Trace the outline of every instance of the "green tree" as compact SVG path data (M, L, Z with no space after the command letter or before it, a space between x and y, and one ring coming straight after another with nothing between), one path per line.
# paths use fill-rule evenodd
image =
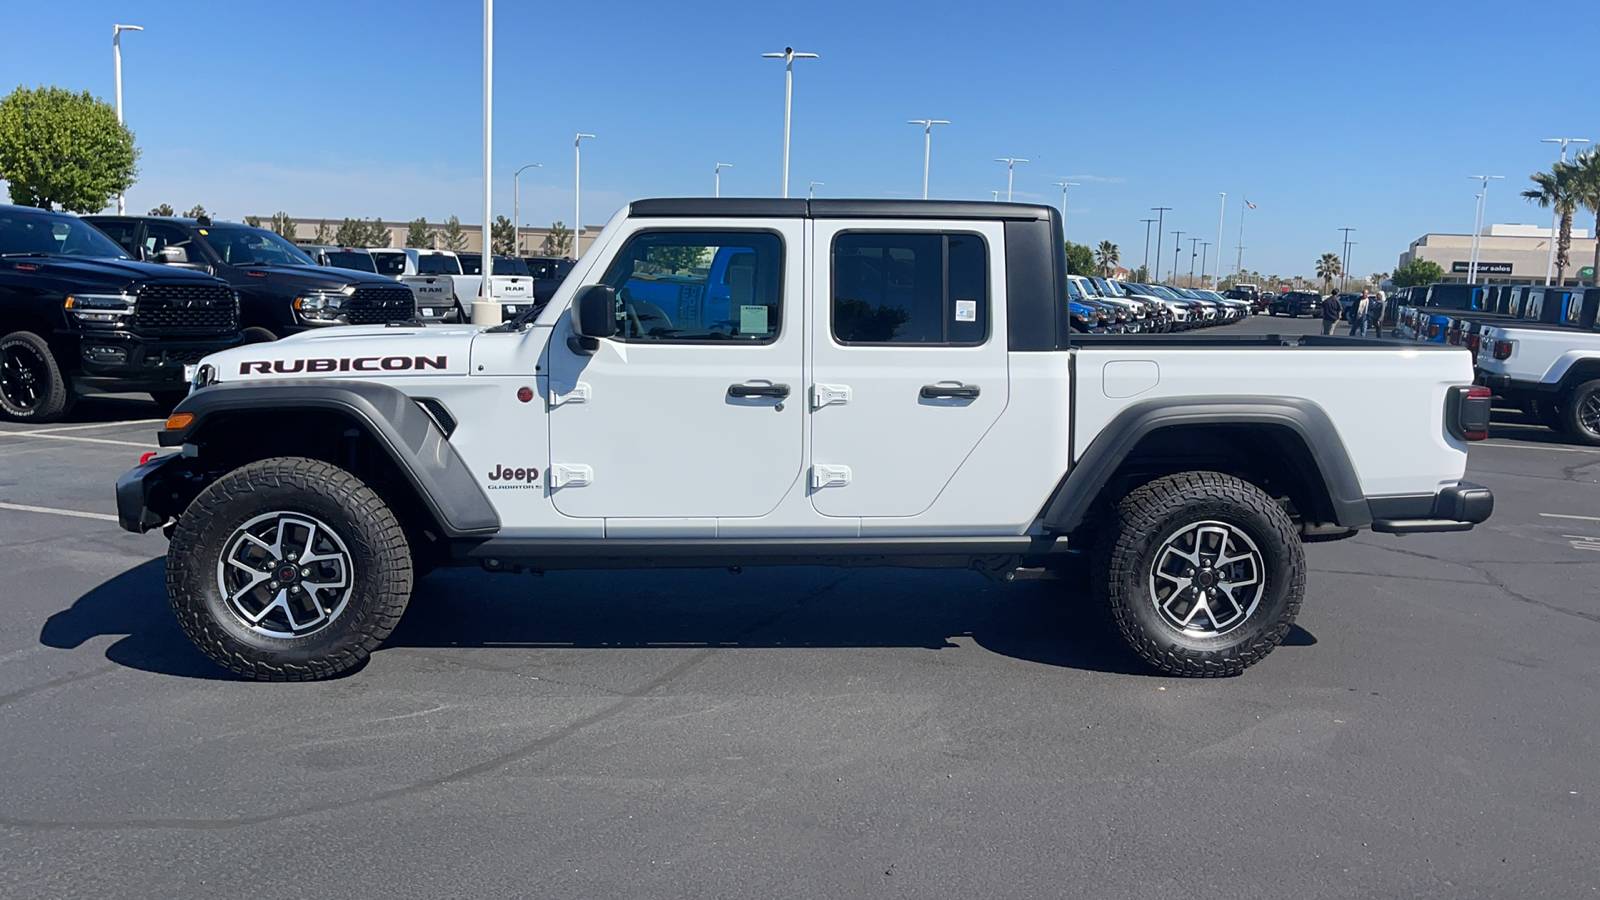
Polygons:
M1109 277L1120 261L1119 247L1108 240L1102 240L1095 251L1095 256L1101 277Z
M1342 267L1339 255L1331 252L1322 254L1316 264L1316 276L1323 280L1324 288L1323 293L1331 293L1332 280L1342 275ZM1274 282L1278 279L1274 276L1270 280Z
M556 221L551 226L542 248L544 256L565 258L571 256L572 238L571 231L565 227L563 221Z
M333 230L329 227L327 220L322 220L319 224L312 238L312 243L318 245L329 245L333 240L334 234Z
M208 215L208 211L201 204L196 204L184 213L182 217L189 218L197 218Z
M258 216L248 215L244 219L244 224L251 227L261 227L261 221Z
M390 247L392 243L392 233L381 218L376 218L368 225L366 240L359 246L385 248Z
M425 218L419 218L409 222L406 239L405 246L411 248L425 249L431 247L433 242L437 235L429 229Z
M1090 276L1095 274L1095 263L1094 252L1088 246L1066 241L1065 246L1069 274Z
M176 215L174 208L170 204L164 203L151 209L146 215L155 216L171 217Z
M1147 266L1141 265L1140 267L1132 271L1129 276L1129 280L1134 283L1144 284L1148 282L1149 278L1149 272Z
M648 261L670 273L697 269L705 265L709 248L701 246L667 246L651 248L648 255Z
M288 240L293 241L297 235L297 228L286 212L280 211L272 216L268 227L275 233Z
M1571 227L1574 214L1579 204L1579 170L1575 164L1557 162L1550 172L1538 172L1529 177L1537 187L1523 191L1522 196L1537 203L1541 208L1553 207L1559 216L1559 228L1556 251L1557 285L1564 285L1564 273L1570 263Z
M467 245L467 238L456 215L446 220L441 237L442 249L458 252L466 251Z
M1600 149L1593 149L1579 155L1573 163L1576 173L1576 190L1578 202L1595 215L1595 226L1592 235L1597 237L1594 256L1591 283L1600 287Z
M79 95L57 87L30 89L20 87L0 101L0 178L8 183L12 203L50 209L56 207L82 214L98 211L135 182L139 154L132 132L116 120L114 108L85 91Z
M367 236L367 225L364 220L358 219L344 218L333 234L333 243L340 246L362 246Z
M1390 277L1394 287L1398 288L1434 284L1442 280L1444 273L1440 265L1429 260L1414 259L1410 262L1396 268Z
M510 220L503 215L496 217L491 231L492 247L492 253L505 256L515 255L516 249L516 230Z

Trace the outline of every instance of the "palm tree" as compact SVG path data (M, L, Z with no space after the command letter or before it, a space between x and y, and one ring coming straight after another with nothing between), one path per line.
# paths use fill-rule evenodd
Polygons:
M1316 275L1324 281L1324 293L1331 293L1331 284L1333 279L1339 277L1342 273L1342 267L1340 258L1337 254L1329 252L1322 255L1316 263Z
M1096 260L1102 277L1109 277L1120 261L1119 247L1108 240L1102 240L1096 250Z
M1573 165L1577 172L1577 198L1579 203L1595 215L1595 229L1593 233L1597 239L1591 281L1596 286L1600 286L1600 149L1595 149L1579 155L1574 161Z
M1574 213L1579 203L1579 169L1575 164L1557 162L1550 172L1540 172L1529 176L1538 188L1525 190L1521 195L1537 203L1542 208L1554 207L1560 218L1556 258L1557 274L1556 285L1564 285L1564 272L1570 263L1571 229Z

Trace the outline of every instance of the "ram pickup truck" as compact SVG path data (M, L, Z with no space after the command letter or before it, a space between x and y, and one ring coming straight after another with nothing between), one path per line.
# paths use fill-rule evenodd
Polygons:
M520 257L493 256L493 266L489 281L490 299L501 304L501 321L509 320L525 311L535 303L534 282L526 265ZM478 294L483 273L481 253L459 253L465 279L471 279L470 286L458 278L458 295L479 299Z
M79 396L89 393L145 391L170 410L190 389L186 366L195 366L202 357L241 343L237 296L227 284L206 274L133 260L98 230L74 216L28 207L0 205L0 417L13 421L50 422L65 416Z
M194 219L147 216L92 215L84 217L129 252L177 267L196 269L226 280L239 296L241 318L247 341L267 341L306 330L343 325L380 324L412 320L416 314L413 293L380 276L348 269L319 267L293 243L268 229L227 222L215 222L205 217Z
M1520 405L1550 427L1579 442L1600 447L1600 320L1600 289L1538 288L1527 306L1532 313L1538 300L1543 311L1560 308L1562 315L1557 322L1483 322L1476 337L1476 363L1479 382L1515 405Z
M1233 676L1266 656L1293 626L1308 575L1301 542L1346 536L1364 528L1393 533L1468 530L1491 515L1493 494L1463 480L1469 441L1487 433L1488 399L1462 349L1398 347L1351 339L1291 336L1088 336L1071 334L1062 220L1052 207L977 202L720 198L640 200L616 213L551 301L498 326L395 327L316 332L207 357L158 440L174 450L123 475L115 489L122 527L169 535L167 586L178 621L204 654L238 674L271 681L332 677L360 665L398 622L417 577L439 565L472 565L494 573L570 568L792 565L958 567L1004 582L1089 569L1094 599L1130 650L1159 671L1185 676ZM640 300L670 275L683 306ZM696 299L726 293L727 315L711 309Z
M378 273L408 285L415 295L418 315L423 322L457 323L467 321L464 311L475 298L475 293L463 304L457 292L456 279L463 276L458 258L450 251L411 248L397 249L384 248L371 250Z

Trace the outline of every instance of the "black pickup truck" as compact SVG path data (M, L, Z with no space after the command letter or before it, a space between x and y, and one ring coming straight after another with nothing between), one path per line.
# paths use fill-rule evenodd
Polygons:
M415 297L410 288L383 276L345 269L321 267L295 245L270 230L232 223L163 217L97 215L84 217L133 255L145 254L154 261L194 268L223 278L238 291L246 339L253 341L271 340L311 328L348 324L371 325L408 321L416 316Z
M26 207L0 205L0 416L13 421L48 422L62 417L82 393L146 391L169 409L187 394L186 368L206 355L241 344L237 295L226 282L201 272L135 261L100 232L75 216Z

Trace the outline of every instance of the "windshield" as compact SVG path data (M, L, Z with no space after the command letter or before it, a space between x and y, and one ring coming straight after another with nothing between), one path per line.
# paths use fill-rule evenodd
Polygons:
M493 267L493 274L499 276L528 276L529 272L525 263L519 258L495 257Z
M380 274L388 276L397 276L403 274L405 266L405 255L403 251L375 251L369 251L374 264L374 271Z
M462 274L471 275L482 275L482 269L481 254L473 253L457 253Z
M463 273L457 257L440 254L418 254L417 267L418 274L429 275L457 275Z
M1110 296L1125 296L1126 292L1123 291L1117 283L1103 278L1095 277L1090 279L1100 290L1104 294Z
M1069 278L1067 282L1069 300L1074 301L1082 300L1083 295L1076 280Z
M329 266L372 273L376 273L377 269L373 257L368 253L348 251L328 251L324 254Z
M315 263L302 251L276 233L267 230L240 226L207 226L196 228L225 264L236 266L262 265L271 266L311 266Z
M70 216L39 210L10 209L0 212L0 255L27 255L74 256L129 259L121 248L90 224Z

